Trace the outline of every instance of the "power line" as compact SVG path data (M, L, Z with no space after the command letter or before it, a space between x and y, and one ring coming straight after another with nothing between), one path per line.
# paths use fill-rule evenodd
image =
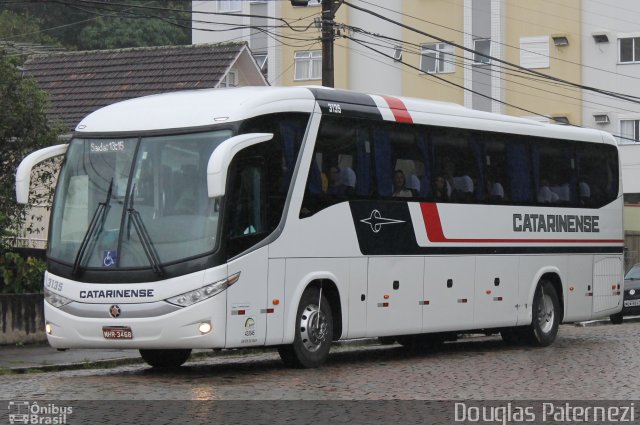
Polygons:
M445 83L485 98L499 103L528 113L537 116L547 119L551 121L556 121L555 117L548 116L510 103L499 99L496 99L492 97L468 88L464 86L441 77L435 74L426 74ZM342 37L349 39L362 46L390 59L398 61L394 57L367 45L352 37L344 35ZM420 71L420 69L399 59L399 62L406 66ZM634 141L636 140L619 135L613 135L621 140L629 140ZM573 127L581 128L583 127L570 123L564 125L569 125Z
M640 77L626 74L622 74L617 72L580 63L561 58L555 56L547 55L537 52L533 52L529 50L520 48L520 47L511 45L507 43L492 40L490 42L503 46L520 51L522 51L535 54L542 57L547 57L562 62L566 63L615 75L633 79L640 79ZM470 33L430 21L424 19L416 16L412 16L389 8L378 5L365 0L359 0L363 3L375 6L381 9L398 14L404 17L410 18L455 32L473 37L475 34Z
M478 52L475 50L453 42L448 41L436 35L430 34L418 29L394 20L364 8L352 4L344 0L344 4L354 9L362 11L378 18L397 25L401 27L417 33L440 41L461 49L468 52L490 58L492 60L503 64L550 80L559 82L574 86L585 90L605 94L623 100L640 104L636 97L599 89L575 83L520 66L493 56Z

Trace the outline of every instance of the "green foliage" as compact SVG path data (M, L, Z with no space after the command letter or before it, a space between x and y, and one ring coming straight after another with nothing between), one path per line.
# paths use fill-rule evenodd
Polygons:
M13 252L6 252L0 256L0 272L2 279L0 283L0 293L10 293L14 294L23 293L35 293L42 292L43 284L43 276L47 265L42 261L33 257L24 258L18 254Z
M30 42L49 45L55 45L59 44L54 38L41 31L42 20L33 16L19 14L9 10L4 10L0 12L0 40L8 40L20 42Z
M23 32L22 41L27 40L47 44L51 43L37 38L44 34L68 49L83 50L187 44L191 44L191 1L149 1L121 0L112 4L106 3L96 4L85 4L79 7L70 2L65 3L49 2L20 2L5 4L0 7L21 16L32 26ZM46 33L36 32L40 29L47 29ZM12 40L18 39L7 37Z
M176 27L160 20L148 19L108 18L99 17L90 24L84 27L78 37L78 48L82 50L94 50L111 49L131 47L134 42L136 47L158 46L188 43L181 28Z
M0 255L12 244L11 237L18 235L25 222L27 209L15 202L15 174L20 161L29 153L41 148L59 143L57 138L63 127L49 123L46 114L48 106L47 94L39 89L33 79L22 77L17 65L17 59L0 50L0 223L2 231L0 236ZM45 169L33 178L35 185L40 184L42 188L33 191L29 201L30 205L47 203L51 195L52 169ZM31 224L28 230L35 231L35 224ZM39 219L35 218L31 221L36 224Z

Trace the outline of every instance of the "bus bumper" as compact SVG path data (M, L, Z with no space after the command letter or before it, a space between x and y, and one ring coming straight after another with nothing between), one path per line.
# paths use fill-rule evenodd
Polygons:
M191 306L182 308L160 316L152 317L128 318L122 317L110 318L108 313L110 308L117 307L123 310L139 308L144 304L120 304L116 306L112 304L94 304L93 307L104 308L105 318L81 317L68 313L45 302L44 307L48 341L51 346L58 349L75 348L113 348L148 349L221 348L225 346L226 312L226 291L211 298ZM207 332L202 331L207 329L206 322L212 328Z

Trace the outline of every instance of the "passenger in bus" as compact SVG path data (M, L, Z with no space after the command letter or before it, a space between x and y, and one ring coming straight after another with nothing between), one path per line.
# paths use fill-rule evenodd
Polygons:
M406 187L411 191L413 196L416 197L420 195L421 191L421 185L420 180L416 175L412 174L410 174L407 178L407 180Z
M550 189L549 182L547 179L542 179L539 190L537 195L537 199L539 203L553 203L558 202L559 196Z
M406 178L404 172L401 170L395 170L394 174L393 183L393 192L392 197L413 197L413 193L406 187Z
M337 166L331 166L328 170L328 184L326 193L333 195L344 195L346 192L346 186L342 182L342 176L340 168Z
M550 190L558 196L557 202L565 202L570 200L570 191L569 184L567 183L563 183L561 184L555 185L550 187Z
M578 186L579 204L582 206L589 205L591 201L591 190L587 182L581 181Z
M351 195L355 192L356 180L356 175L353 169L348 167L346 167L341 170L341 179L342 183L345 187L345 194Z
M443 175L437 175L433 181L433 198L434 202L449 202L449 192L447 183Z

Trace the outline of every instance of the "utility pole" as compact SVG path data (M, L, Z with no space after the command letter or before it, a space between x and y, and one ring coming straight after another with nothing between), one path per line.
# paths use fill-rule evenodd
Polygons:
M322 0L321 25L322 57L322 86L334 88L334 50L333 48L335 32L335 13L342 3L342 0ZM290 0L292 6L308 6L308 0Z
M322 86L334 88L334 54L333 50L334 32L334 25L335 11L333 7L333 0L322 0L322 74Z

